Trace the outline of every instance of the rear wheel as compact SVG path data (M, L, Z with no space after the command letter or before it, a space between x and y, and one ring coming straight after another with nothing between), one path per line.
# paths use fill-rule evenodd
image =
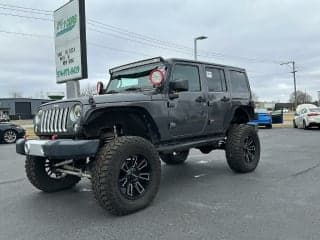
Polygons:
M296 128L297 128L297 126L295 120L293 120L293 127Z
M42 157L32 156L27 156L25 164L26 173L28 178L32 185L41 190L45 192L54 192L66 189L71 188L79 182L80 178L76 176L68 175L57 172L55 172L54 165L54 160L50 160Z
M160 159L161 157L162 161L169 165L174 165L181 164L185 162L189 154L189 150L185 150L187 151L175 152L167 154L160 154Z
M3 135L3 141L8 144L11 144L16 142L17 138L17 132L11 129L7 130L6 130Z
M124 136L115 139L101 148L98 153L94 163L92 181L94 194L100 205L111 213L117 215L123 215L128 214L143 208L150 204L156 195L158 191L161 175L161 166L158 153L153 145L148 141L140 137L128 136Z
M255 129L251 126L246 125L242 124L236 124L231 127L228 133L227 137L226 148L226 154L227 162L230 168L234 171L240 173L245 173L250 172L255 170L259 162L260 158L260 143L258 135Z

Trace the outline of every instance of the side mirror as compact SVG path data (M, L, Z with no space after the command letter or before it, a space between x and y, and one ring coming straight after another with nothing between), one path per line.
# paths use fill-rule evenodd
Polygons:
M98 82L97 83L96 90L98 95L101 95L105 93L104 86L104 84L100 81Z
M172 92L177 92L188 91L189 89L189 87L188 80L177 80L175 81L169 82L169 90Z
M295 114L295 116L299 116L299 114L295 112L294 116Z

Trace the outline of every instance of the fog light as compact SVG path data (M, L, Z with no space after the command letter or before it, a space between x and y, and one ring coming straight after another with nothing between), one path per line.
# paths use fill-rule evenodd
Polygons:
M25 143L24 148L26 154L29 154L30 150L30 147L28 143Z

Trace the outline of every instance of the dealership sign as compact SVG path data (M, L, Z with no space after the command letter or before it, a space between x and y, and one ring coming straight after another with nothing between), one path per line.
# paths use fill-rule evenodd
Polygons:
M86 42L85 19L85 7L84 0L72 0L54 12L54 25L55 47L56 76L57 83L63 83L72 80L77 80L87 78L87 65Z

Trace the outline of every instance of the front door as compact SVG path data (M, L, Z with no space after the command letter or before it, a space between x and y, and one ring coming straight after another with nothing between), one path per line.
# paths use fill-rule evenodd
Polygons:
M199 71L199 66L191 64L175 64L173 68L170 81L184 80L188 80L189 88L188 86L188 91L178 92L178 97L174 99L168 99L169 125L169 131L173 137L186 137L191 135L194 136L202 134L206 125L208 118L207 101L204 94L202 90L202 86Z

